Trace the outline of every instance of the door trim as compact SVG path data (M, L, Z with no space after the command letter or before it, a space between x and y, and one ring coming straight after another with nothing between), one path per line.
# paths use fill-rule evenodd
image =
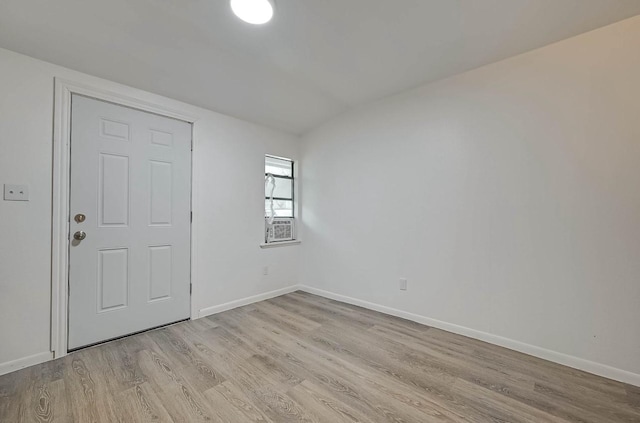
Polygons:
M68 335L69 252L70 146L71 130L71 98L73 93L120 105L188 122L192 125L191 210L195 209L195 186L193 152L197 144L194 138L198 117L192 114L188 106L173 100L153 95L128 87L106 81L94 80L90 85L66 79L54 77L53 181L52 188L52 250L51 275L52 279L51 298L51 350L56 358L67 355ZM191 284L194 280L195 218L191 227ZM191 319L197 318L191 306Z

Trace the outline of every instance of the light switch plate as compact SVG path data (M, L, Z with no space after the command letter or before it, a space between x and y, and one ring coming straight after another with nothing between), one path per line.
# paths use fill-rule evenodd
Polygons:
M29 189L28 185L22 185L4 184L4 201L29 201Z

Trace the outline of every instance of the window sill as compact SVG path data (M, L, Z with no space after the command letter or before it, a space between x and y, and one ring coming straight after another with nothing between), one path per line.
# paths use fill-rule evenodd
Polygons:
M260 248L265 249L269 248L282 247L301 244L300 243L302 242L299 240L295 240L291 241L285 241L269 243L264 243L260 244Z

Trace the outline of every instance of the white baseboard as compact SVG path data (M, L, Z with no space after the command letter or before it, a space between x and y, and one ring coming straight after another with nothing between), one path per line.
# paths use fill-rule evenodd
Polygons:
M539 347L503 337L431 318L370 302L303 285L299 285L299 290L324 297L413 321L429 326L472 338L520 352L593 374L640 387L640 374L630 372L577 357Z
M0 363L0 375L2 375L34 365L42 363L53 359L53 352L44 352L33 355L21 358L4 363Z
M268 292L244 298L218 305L201 309L199 311L198 318L200 318L219 313L236 308L272 298L290 293L300 289L299 285L293 285L291 286Z

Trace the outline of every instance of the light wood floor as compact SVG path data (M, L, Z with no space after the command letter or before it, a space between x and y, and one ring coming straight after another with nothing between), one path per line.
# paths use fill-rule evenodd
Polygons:
M186 322L73 353L67 357L0 377L0 422L135 422L139 421L212 422L598 422L640 422L640 389L443 331L308 294L298 292L191 322Z

